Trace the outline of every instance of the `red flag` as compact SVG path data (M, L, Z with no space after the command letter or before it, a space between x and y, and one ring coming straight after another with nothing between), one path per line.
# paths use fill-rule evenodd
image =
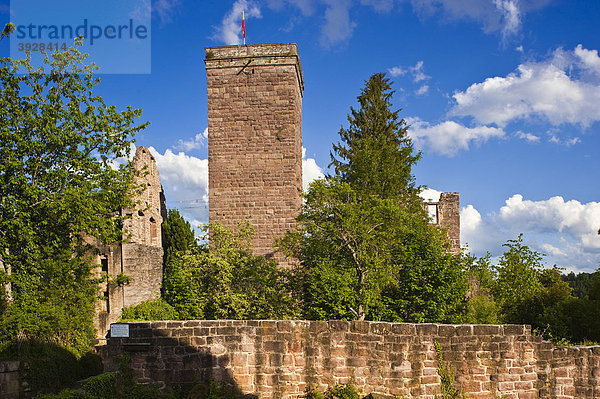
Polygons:
M244 13L243 11L242 22L242 28L243 38L245 39L246 36L245 31L245 18Z

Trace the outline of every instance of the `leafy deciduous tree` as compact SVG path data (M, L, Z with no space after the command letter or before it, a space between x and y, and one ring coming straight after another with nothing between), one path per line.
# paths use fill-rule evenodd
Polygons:
M144 128L147 124L135 125L135 119L140 117L142 111L129 108L118 113L115 106L107 106L101 97L94 94L94 89L101 79L94 77L94 66L84 64L86 56L75 48L45 56L44 67L34 68L28 60L0 59L0 253L2 269L0 277L9 290L4 296L8 302L2 315L1 339L10 339L16 336L54 339L66 345L81 345L81 335L94 335L90 330L95 296L95 285L90 273L92 266L85 257L81 234L90 234L107 243L120 239L120 218L115 213L119 208L131 204L131 184L132 168L128 165L113 170L111 160L128 154L132 135Z
M331 156L335 175L311 184L300 219L301 230L287 235L280 243L281 249L301 260L302 264L298 274L302 284L302 296L306 317L322 319L332 318L419 321L443 321L451 319L458 311L464 300L466 282L461 257L451 255L443 232L429 224L419 196L411 168L421 156L414 153L405 122L398 119L398 111L391 111L391 89L389 80L382 74L375 74L367 82L358 100L360 105L358 110L352 109L348 117L349 127L340 129L341 143L334 145Z
M290 284L288 271L277 268L276 261L252 255L251 250L252 228L248 222L241 222L236 233L224 228L217 224L210 224L210 252L206 243L198 249L175 253L170 262L166 265L163 292L164 299L176 309L181 319L258 319L262 318L279 319L293 318L298 312L294 298L290 294Z

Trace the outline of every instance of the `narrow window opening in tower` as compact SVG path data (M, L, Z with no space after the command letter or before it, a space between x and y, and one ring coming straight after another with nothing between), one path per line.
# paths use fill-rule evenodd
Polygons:
M151 217L149 221L150 221L150 235L151 243L155 243L153 241L157 239L158 235L158 227L156 222L154 218Z
M109 301L110 301L109 295L109 291L107 290L103 292L104 301L106 306L106 308L102 310L104 310L108 313L110 313L110 305Z
M429 220L429 223L434 224L438 224L438 205L436 204L428 204L427 207L428 216Z

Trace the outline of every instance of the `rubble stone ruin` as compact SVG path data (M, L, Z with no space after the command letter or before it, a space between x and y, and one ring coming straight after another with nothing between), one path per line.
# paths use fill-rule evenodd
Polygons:
M449 192L441 194L438 202L423 202L430 218L430 222L442 228L446 229L451 248L453 253L459 253L461 248L460 245L460 196L458 192Z
M229 46L205 48L205 60L207 77L209 149L209 222L218 222L229 228L234 228L241 219L250 220L255 230L254 249L255 255L274 256L273 241L295 227L295 219L301 210L302 170L302 106L303 78L296 43ZM288 267L289 263L282 257L277 256L281 266Z
M123 230L124 241L119 244L106 245L91 237L86 240L99 250L94 263L101 265L96 271L96 277L108 277L106 282L102 283L99 294L105 298L97 303L95 325L98 338L104 339L111 323L117 322L123 307L136 305L146 300L154 299L160 292L163 270L162 224L166 217L165 199L155 160L147 147L139 146L133 159L133 167L141 173L135 180L134 186L145 189L134 197L135 208L131 209L121 209L121 215L130 217L124 221ZM120 275L128 276L129 280L126 284L118 284L116 279Z

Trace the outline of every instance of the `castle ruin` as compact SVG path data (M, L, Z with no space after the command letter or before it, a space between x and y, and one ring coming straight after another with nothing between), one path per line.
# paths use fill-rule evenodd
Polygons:
M98 250L93 262L101 266L95 269L97 279L104 276L105 280L101 285L99 294L105 299L96 304L96 316L94 324L99 338L103 340L111 324L118 320L124 307L136 305L146 300L154 299L160 292L163 270L162 224L166 217L165 199L155 160L147 147L139 146L133 159L133 168L140 172L133 186L144 190L134 196L134 209L121 209L121 215L129 217L123 223L123 242L118 244L104 244L92 237L86 238L89 243ZM118 280L118 276L126 276L129 281L120 284Z
M458 192L449 192L445 193L441 193L438 202L429 201L425 201L424 205L429 216L431 223L446 230L451 249L453 253L457 254L461 252L460 239L460 196Z
M209 140L209 217L211 222L218 222L229 228L235 228L239 220L248 219L255 229L254 254L269 257L275 256L282 267L291 267L291 261L274 252L273 241L295 228L296 218L301 210L302 172L302 149L301 138L303 78L296 43L214 47L206 48ZM122 216L127 216L123 224L124 240L121 244L104 244L93 238L88 239L98 251L95 262L101 265L97 270L96 277L106 277L100 293L105 300L98 303L95 325L99 337L104 337L111 323L119 319L123 307L135 305L155 298L160 291L163 269L162 223L166 218L165 199L154 157L146 147L139 146L133 159L133 167L141 172L135 181L138 188L145 188L134 197L135 208L121 210ZM432 223L446 229L453 253L460 253L459 193L442 193L438 202L424 202ZM129 282L119 284L118 276L128 276Z

